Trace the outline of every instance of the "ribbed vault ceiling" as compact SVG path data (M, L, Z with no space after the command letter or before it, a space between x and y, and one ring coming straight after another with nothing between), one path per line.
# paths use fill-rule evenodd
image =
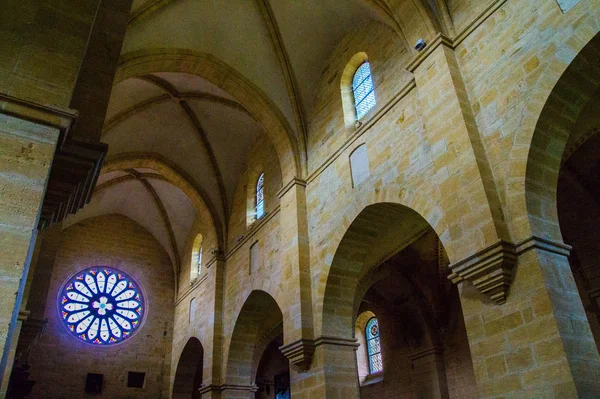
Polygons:
M244 170L249 149L259 136L265 134L262 127L273 123L291 143L286 144L294 154L283 154L282 145L278 142L278 154L293 160L297 168L306 144L306 128L317 84L333 49L349 31L371 20L381 21L401 31L398 15L389 10L416 10L415 15L425 15L423 4L442 4L442 0L291 0L134 0L128 28L121 55L122 60L135 60L138 55L150 54L160 60L160 54L195 54L215 60L214 65L226 64L229 69L213 70L209 66L199 73L152 72L120 81L114 86L101 140L109 145L109 158L142 156L162 159L180 171L199 194L221 232L225 234L238 180ZM91 204L68 221L68 225L87 217L110 213L121 213L135 220L156 236L178 266L197 211L190 199L157 171L134 168L103 174ZM246 85L236 94L235 85ZM236 80L228 80L227 75L236 76ZM180 72L187 69L167 69Z

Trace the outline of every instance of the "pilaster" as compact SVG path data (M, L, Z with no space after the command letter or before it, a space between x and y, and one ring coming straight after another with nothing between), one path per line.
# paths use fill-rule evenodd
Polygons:
M518 392L525 397L584 397L600 391L600 360L584 309L568 262L569 246L536 237L531 237L517 244L495 244L465 261L457 263L463 268L452 267L455 275L462 276L459 292L480 397L487 398L510 395ZM495 285L483 282L510 281L510 292L504 290L509 287L502 282L504 303L498 307L498 296L484 289ZM509 258L513 265L510 272L502 266L508 263L497 260Z
M9 343L13 340L24 289L27 274L33 251L41 211L55 150L62 131L70 126L75 116L72 111L46 107L0 94L0 171L0 213L2 217L2 223L0 227L0 240L3 250L3 256L0 262L0 351L2 358L0 365L0 384L3 384L5 371L9 366Z
M445 399L449 398L448 386L447 385L445 364L442 349L435 347L431 347L408 355L412 363L415 391L417 397L422 398L441 398Z
M325 398L344 399L360 398L357 374L356 351L359 345L355 338L325 337L321 336L314 340L314 352L312 358L312 363L309 370L303 371L298 368L291 368L290 372L291 380L291 396L295 399Z
M225 384L221 385L217 384L210 384L202 387L199 391L199 393L203 399L207 398L216 399L255 399L255 393L258 389L258 387L254 385L239 385Z
M425 123L425 136L432 150L431 155L433 164L440 169L439 187L443 200L442 207L446 210L445 214L452 236L451 244L445 249L451 259L461 259L509 236L502 212L502 209L485 150L476 123L451 40L440 33L406 68L414 74L420 102L422 118Z
M210 282L211 292L214 292L214 302L211 310L212 316L212 331L211 354L205 357L205 371L203 375L203 383L208 386L215 386L221 383L221 375L223 359L223 313L224 291L224 280L225 258L221 250L214 251L214 259L208 262L207 266ZM214 398L219 396L215 393L208 397Z
M280 198L281 242L282 253L281 262L283 270L282 289L286 294L282 306L284 310L284 330L285 344L282 348L292 361L292 365L297 365L304 369L308 367L311 361L312 350L310 350L310 343L313 339L313 324L311 298L311 289L309 255L308 228L306 200L306 182L299 179L293 179L279 191L278 196Z

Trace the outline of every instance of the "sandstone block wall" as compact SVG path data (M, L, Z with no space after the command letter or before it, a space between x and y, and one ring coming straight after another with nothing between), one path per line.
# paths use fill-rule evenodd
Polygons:
M87 372L104 374L103 398L121 397L140 398L168 398L171 345L173 334L173 297L174 287L170 260L163 248L146 230L126 217L118 215L107 215L86 220L63 231L62 243L56 258L44 316L49 320L44 332L32 349L30 359L32 380L36 381L31 398L85 398L84 389ZM57 295L64 281L79 270L96 265L108 265L127 272L143 287L147 304L145 322L134 336L121 344L110 347L97 347L82 343L70 335L62 324L57 308ZM127 388L127 371L146 372L145 388Z

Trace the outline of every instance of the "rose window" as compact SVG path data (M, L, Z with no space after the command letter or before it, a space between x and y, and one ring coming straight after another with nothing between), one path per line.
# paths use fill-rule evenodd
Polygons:
M129 276L121 271L107 267L93 267L79 272L65 283L61 291L59 309L63 323L72 335L84 342L97 345L109 345L121 342L129 338L139 328L144 315L144 299L139 285Z

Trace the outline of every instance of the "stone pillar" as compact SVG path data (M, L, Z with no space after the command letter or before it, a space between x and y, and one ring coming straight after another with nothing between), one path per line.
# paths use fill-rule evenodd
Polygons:
M220 386L222 377L223 362L222 358L223 338L223 311L224 289L224 279L225 259L221 251L217 250L214 254L214 258L207 263L209 288L210 292L214 292L214 303L208 305L212 312L212 324L213 328L212 333L212 339L209 345L205 349L208 353L205 357L204 361L203 380L203 385L200 391L202 398L219 399L222 397Z
M199 390L202 398L235 399L254 399L258 387L253 385L246 386L244 385L237 385L226 384L222 385L209 385L204 387Z
M447 386L445 364L443 354L439 348L432 347L412 354L409 357L412 362L414 390L416 397L425 399L428 398L440 398L445 399L449 398L449 394Z
M439 188L443 195L442 208L446 209L445 218L453 239L445 248L450 259L462 259L498 241L509 237L508 231L502 212L502 207L479 131L478 131L451 41L443 35L439 35L406 67L414 76L418 91L422 117L425 124L425 137L431 147L431 161L435 164L445 165L444 170L440 170ZM504 300L500 294L498 301Z
M284 324L284 344L281 348L282 352L290 359L291 364L306 370L310 364L314 349L309 252L308 229L306 198L306 182L299 179L293 179L281 189L278 195L280 202L281 247L282 251L281 261L283 270L282 283L282 289L286 294L282 304Z
M0 388L0 398L5 398L7 391L10 378L12 372L13 364L15 359L17 346L19 337L23 324L27 319L29 312L25 311L20 311L18 316L17 321L7 353L7 365L4 371L4 375L2 376Z
M0 365L0 378L4 379L5 371L9 366L9 343L13 340L23 293L26 277L34 246L43 201L56 146L62 131L70 126L75 116L72 112L42 106L8 96L0 95L0 202L0 213L2 220L0 227L0 239L3 255L0 259L0 351L2 358Z
M327 337L320 337L315 340L315 348L311 366L307 372L297 367L291 367L290 371L291 383L291 396L295 399L325 398L330 399L358 399L360 396L356 357L355 351L359 348L355 338L348 339Z
M516 260L517 265L507 299L503 305L499 305L475 288L473 281L485 279L485 270L494 271L493 265L498 258L496 248L486 249L460 263L461 273L468 276L459 287L461 303L480 397L487 398L519 394L524 397L592 397L600 393L600 359L567 258L570 248L564 244L552 242L534 237L515 245L506 244L503 252L509 252Z

